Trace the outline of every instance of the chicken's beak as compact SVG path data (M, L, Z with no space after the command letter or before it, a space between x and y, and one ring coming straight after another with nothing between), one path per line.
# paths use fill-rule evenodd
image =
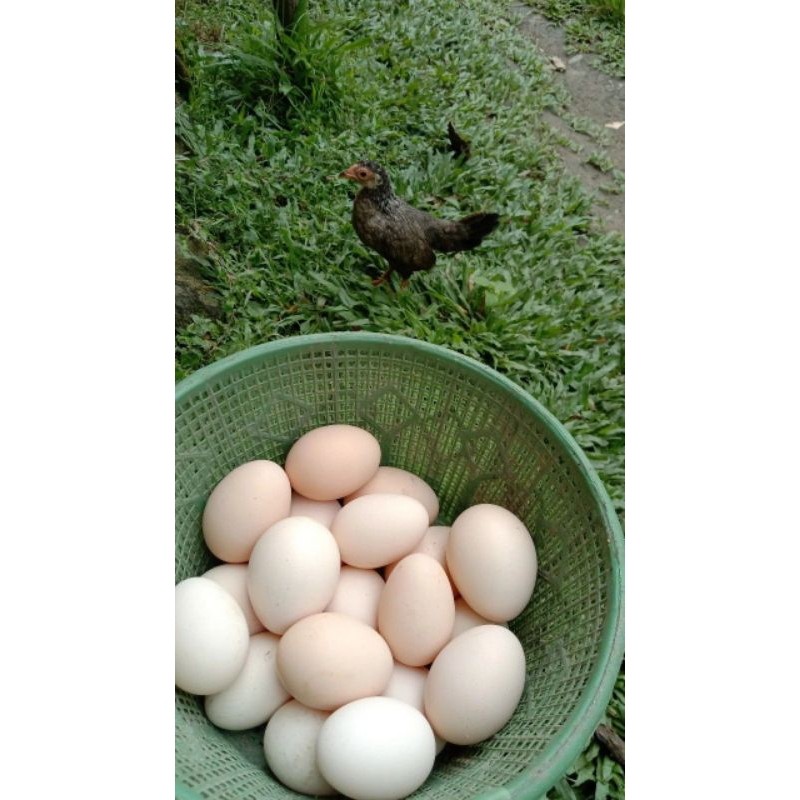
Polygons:
M355 171L356 165L353 165L339 174L339 178L345 178L356 181L357 179Z

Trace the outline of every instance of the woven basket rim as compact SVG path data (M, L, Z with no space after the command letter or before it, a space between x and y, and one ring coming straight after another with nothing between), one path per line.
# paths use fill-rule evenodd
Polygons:
M469 800L539 800L569 769L591 738L610 700L624 654L624 539L620 523L607 492L595 470L576 441L559 420L538 401L519 386L493 369L467 356L438 345L400 335L360 332L334 332L287 337L253 346L219 360L194 372L176 385L176 408L202 390L208 382L262 359L265 353L273 354L314 347L344 345L349 349L361 345L379 345L407 352L416 352L456 364L510 394L544 423L575 463L586 481L606 531L611 565L608 588L609 612L605 621L596 663L577 705L559 733L539 756L537 768L528 768L502 787L475 796ZM195 791L176 780L176 797L180 800L200 800Z

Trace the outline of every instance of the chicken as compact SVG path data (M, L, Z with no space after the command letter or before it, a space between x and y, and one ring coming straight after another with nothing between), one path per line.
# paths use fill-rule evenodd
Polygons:
M339 175L362 185L353 204L352 222L358 236L366 246L376 251L388 261L388 270L372 283L377 286L384 282L394 270L404 278L401 285L405 286L413 272L432 269L436 261L435 251L447 253L473 249L498 226L499 217L496 213L478 212L457 220L442 220L413 207L395 195L388 174L379 164L371 161L358 161Z

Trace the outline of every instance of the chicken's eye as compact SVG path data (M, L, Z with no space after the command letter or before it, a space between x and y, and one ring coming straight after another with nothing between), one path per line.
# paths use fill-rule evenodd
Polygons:
M363 170L359 170L358 174L360 178L364 179L368 177L368 175L367 171L362 169Z

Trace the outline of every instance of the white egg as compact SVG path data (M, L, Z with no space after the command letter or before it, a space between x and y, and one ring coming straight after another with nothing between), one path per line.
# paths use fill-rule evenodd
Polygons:
M324 722L331 716L329 712L311 709L292 699L276 711L267 724L263 741L265 757L269 768L282 784L294 790L308 795L323 796L336 794L336 790L323 778L317 766L317 739Z
M448 576L455 597L459 596L458 590L450 577L446 562L446 549L449 536L450 528L446 526L430 526L413 552L426 554L432 557L440 563ZM395 562L384 567L384 579L387 581L399 562Z
M423 667L410 667L396 661L388 684L381 696L397 699L410 705L424 714L424 693L428 670ZM436 747L436 755L440 753L447 743L434 732Z
M466 509L453 522L447 544L446 559L451 578L469 606L481 616L493 622L500 623L513 619L523 611L533 594L538 568L536 549L530 533L523 522L510 511L494 504L479 504Z
M249 641L248 627L243 612L232 596L214 581L201 577L193 577L180 582L175 588L175 685L192 694L205 695L220 692L232 683L243 667L247 657Z
M291 497L291 506L288 516L302 516L311 518L319 522L327 528L330 529L333 519L341 508L341 506L338 500L321 501L314 500L304 497L293 491Z
M424 688L428 670L423 667L410 667L399 662L395 661L389 682L382 696L395 698L407 703L418 710L423 712L424 704Z
M431 487L419 477L405 470L388 466L380 466L370 481L343 499L346 504L359 497L369 494L381 493L388 494L398 494L410 496L422 503L428 511L430 524L434 523L439 511L439 501Z
M378 608L381 595L384 588L384 580L376 571L356 568L345 565L341 568L339 581L334 594L326 610L341 613L359 620L377 629Z
M375 568L384 566L400 559L414 550L428 529L428 512L420 502L406 495L370 494L352 500L339 511L332 524L331 531L336 539L343 561L352 566L363 568Z
M247 576L248 568L247 564L221 564L207 571L201 576L214 581L232 595L242 610L248 625L249 632L251 636L264 630L264 626L255 614L250 601L247 586Z
M282 635L297 620L324 610L332 598L338 582L341 562L338 548L331 532L318 522L304 517L290 517L275 524L264 533L253 549L248 568L248 591L255 613L269 631Z
M493 624L491 621L486 619L470 608L463 598L460 598L455 601L455 618L453 627L450 638L451 642L457 636L472 628L483 625ZM508 627L507 623L501 623L501 627Z
M399 800L412 793L424 783L433 768L435 753L434 733L423 714L405 702L389 697L367 697L347 704L331 714L322 726L317 743L317 764L324 778L338 791L354 800Z
M425 713L436 733L450 742L463 745L476 744L497 733L511 718L523 694L526 672L526 661L522 645L514 634L506 628L494 624L475 627L459 635L445 646L430 668L425 688Z
M378 607L378 630L389 645L395 659L410 666L421 666L431 663L450 638L455 614L452 590L445 571L438 561L422 553L414 553L401 560L387 581Z
M221 692L205 697L205 712L215 726L228 730L244 730L264 724L278 708L291 698L280 682L278 676L276 662L279 637L264 631L251 637L247 659L242 670L233 682Z

